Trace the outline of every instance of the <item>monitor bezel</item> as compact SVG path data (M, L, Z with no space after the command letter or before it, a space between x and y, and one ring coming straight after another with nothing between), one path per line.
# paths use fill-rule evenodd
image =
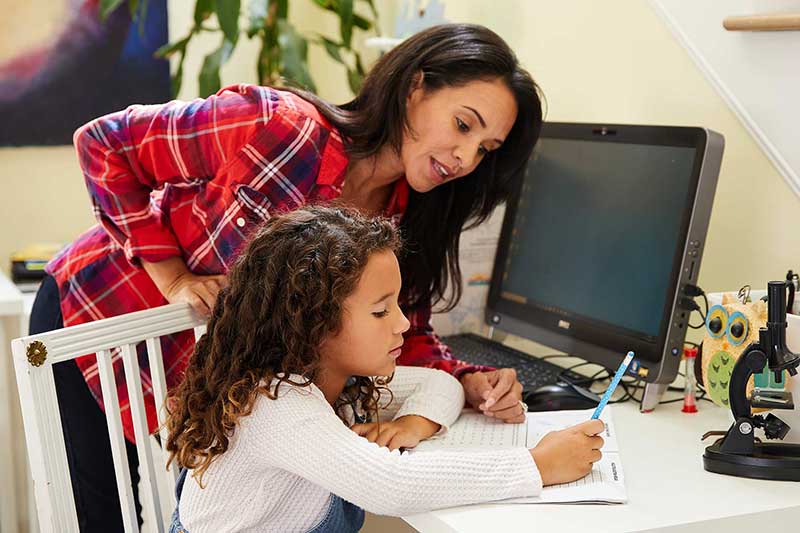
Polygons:
M548 331L547 338L556 350L568 347L580 349L583 353L571 353L609 366L613 363L605 363L606 357L592 357L589 352L593 347L605 353L619 354L633 349L641 360L656 366L663 358L675 305L680 299L675 297L679 287L683 257L689 235L708 138L706 129L689 127L564 123L544 123L540 138L564 139L596 142L686 147L695 148L695 155L680 223L679 233L673 254L668 286L658 334L654 337L562 309L541 305L526 305L501 297L501 282L511 242L511 234L521 192L528 175L517 184L508 201L498 244L488 297L486 318L489 326L504 327L496 322L500 316L519 325L529 325L539 331ZM555 336L564 336L563 342L558 342Z

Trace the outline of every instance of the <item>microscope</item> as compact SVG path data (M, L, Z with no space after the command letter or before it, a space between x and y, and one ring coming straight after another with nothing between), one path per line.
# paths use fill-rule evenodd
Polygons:
M789 288L790 300L794 294L794 285L783 281L768 282L768 317L766 326L759 329L759 340L749 345L738 359L732 372L729 388L730 406L735 421L723 437L707 448L703 456L704 467L707 471L736 476L762 479L800 481L800 445L775 442L765 442L755 436L756 428L763 429L767 441L783 439L791 428L774 414L753 414L752 409L757 408L780 410L791 410L795 408L792 393L786 390L764 389L753 388L752 396L748 397L747 389L751 376L762 372L767 364L770 372L774 372L776 381L780 383L784 370L793 376L797 375L797 369L800 364L800 355L790 352L786 346L787 310L786 288Z

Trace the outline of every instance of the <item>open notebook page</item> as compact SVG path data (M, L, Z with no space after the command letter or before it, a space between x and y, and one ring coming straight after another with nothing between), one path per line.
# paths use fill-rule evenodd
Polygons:
M480 449L522 446L532 449L546 433L571 426L590 419L593 409L583 410L528 413L524 424L506 424L471 410L465 410L447 433L422 442L411 451L415 453L432 451L438 449ZM570 483L545 487L540 496L499 501L494 503L622 503L627 501L623 473L611 410L608 406L600 417L605 424L603 454L603 458L595 464L591 473L582 479Z

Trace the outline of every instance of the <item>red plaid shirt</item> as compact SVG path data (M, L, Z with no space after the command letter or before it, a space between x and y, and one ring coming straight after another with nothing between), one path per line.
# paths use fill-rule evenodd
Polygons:
M341 137L311 104L293 94L259 86L241 85L226 88L207 99L153 106L136 106L94 120L76 131L74 141L99 224L89 229L51 261L47 268L59 285L65 327L164 305L166 301L137 260L156 262L180 255L195 275L225 274L253 228L274 213L294 209L308 203L329 201L340 196L348 160ZM430 328L430 306L407 314L412 326L406 335L400 364L433 367L455 374L478 369L455 359ZM173 387L180 381L193 348L193 336L188 332L161 339L168 386ZM126 438L134 441L122 363L116 355L114 366ZM152 431L157 425L147 358L141 349L139 355L148 421ZM76 359L90 389L102 408L102 398L95 356ZM397 181L385 214L399 220L409 199L407 181Z

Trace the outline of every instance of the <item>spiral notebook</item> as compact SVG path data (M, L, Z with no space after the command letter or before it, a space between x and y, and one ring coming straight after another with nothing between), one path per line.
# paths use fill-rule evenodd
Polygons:
M447 449L482 449L504 447L520 447L533 448L546 433L568 427L588 420L594 409L528 413L525 424L506 424L471 410L465 410L446 434L422 442L413 449L413 453L424 453L429 451ZM545 487L539 496L504 500L493 503L593 503L608 504L625 503L627 499L622 466L612 416L612 410L609 405L600 417L606 427L602 435L605 441L602 451L603 457L586 477L573 482Z

